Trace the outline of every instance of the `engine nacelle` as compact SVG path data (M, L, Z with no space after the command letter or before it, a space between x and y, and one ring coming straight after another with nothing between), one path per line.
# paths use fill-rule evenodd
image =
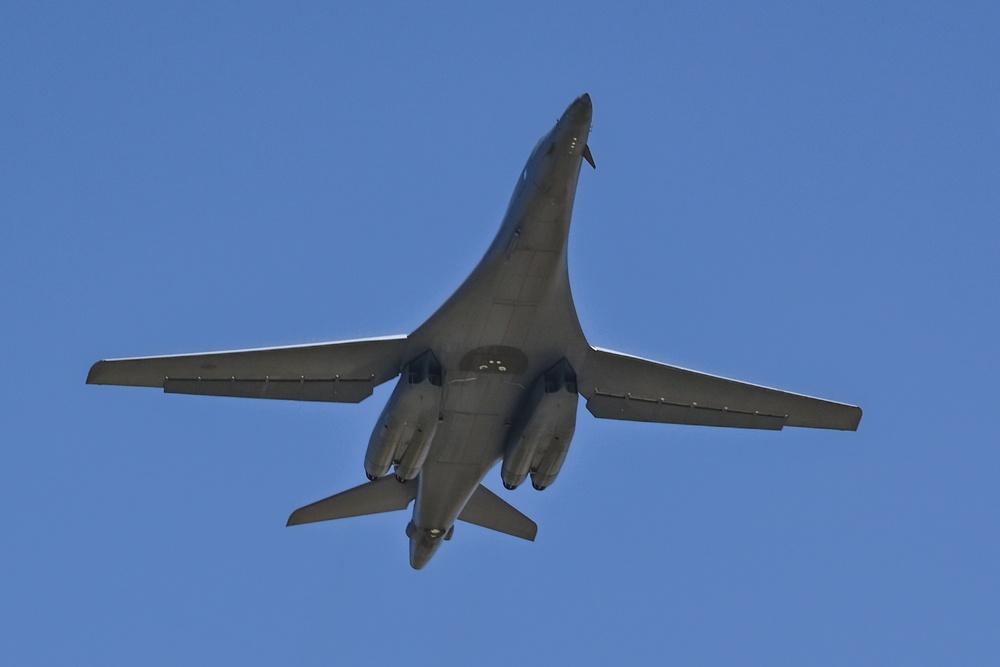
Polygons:
M507 445L501 471L504 486L509 489L517 488L531 473L533 486L540 490L551 484L557 476L566 456L574 433L578 400L576 375L565 358L547 371L537 380L512 429Z
M431 351L427 351L407 364L372 433L365 458L365 471L370 480L377 479L387 474L391 465L396 464L396 477L403 481L413 479L418 473L428 453L438 423L442 396L442 379L440 365Z

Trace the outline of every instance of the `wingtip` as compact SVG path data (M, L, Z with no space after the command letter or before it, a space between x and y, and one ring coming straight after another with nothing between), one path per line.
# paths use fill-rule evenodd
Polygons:
M86 384L99 384L98 380L99 378L101 368L105 361L101 360L93 364L89 370L86 381Z
M299 508L291 513L288 518L286 522L286 527L301 525L309 521L304 520L301 512L302 508Z
M856 418L853 424L853 428L848 429L852 431L857 431L863 416L863 410L859 407L855 406L855 412Z
M827 428L848 432L855 432L858 430L863 414L861 407L847 405L847 409L843 414L842 418L834 424L826 427Z

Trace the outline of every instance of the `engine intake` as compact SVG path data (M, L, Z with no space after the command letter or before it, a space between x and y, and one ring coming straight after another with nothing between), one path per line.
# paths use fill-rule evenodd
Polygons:
M513 427L507 445L501 471L501 476L505 488L512 489L518 486L531 474L533 486L540 490L550 485L556 478L566 457L575 429L578 397L575 373L567 360L563 359L537 379Z
M428 453L438 422L442 397L442 375L440 365L433 353L429 350L405 365L399 380L372 433L365 458L365 471L369 479L377 479L386 475L392 465L396 466L395 475L402 482L416 477Z

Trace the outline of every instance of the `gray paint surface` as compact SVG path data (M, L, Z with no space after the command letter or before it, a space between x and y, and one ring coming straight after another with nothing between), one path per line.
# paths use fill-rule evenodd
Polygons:
M430 351L441 365L439 418L416 478L404 483L380 478L295 511L289 525L404 509L413 501L413 516L408 528L411 567L423 568L460 519L526 539L535 539L536 524L480 484L487 473L518 447L535 483L543 487L555 479L572 435L571 422L562 441L545 426L575 418L575 401L539 401L545 372L564 362L575 377L574 389L587 400L587 409L598 418L778 430L786 426L856 430L861 418L861 408L731 380L591 347L582 331L570 291L567 264L567 240L581 163L594 163L587 144L593 108L588 94L576 99L534 149L517 184L499 232L476 268L445 304L411 335L292 347L102 361L92 367L87 383L158 387L172 393L356 403L371 395L374 387L402 373L398 391L406 391L408 363ZM511 426L528 422L538 427L526 436ZM371 447L383 446L377 429Z

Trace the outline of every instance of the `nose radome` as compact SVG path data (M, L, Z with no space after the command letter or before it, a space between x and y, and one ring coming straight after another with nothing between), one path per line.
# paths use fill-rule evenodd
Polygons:
M592 111L592 104L591 97L586 92L584 94L578 97L570 106L569 110L573 112L577 115L588 114Z
M589 126L592 115L592 102L589 94L585 93L575 99L572 104L568 107L562 118L577 126Z

